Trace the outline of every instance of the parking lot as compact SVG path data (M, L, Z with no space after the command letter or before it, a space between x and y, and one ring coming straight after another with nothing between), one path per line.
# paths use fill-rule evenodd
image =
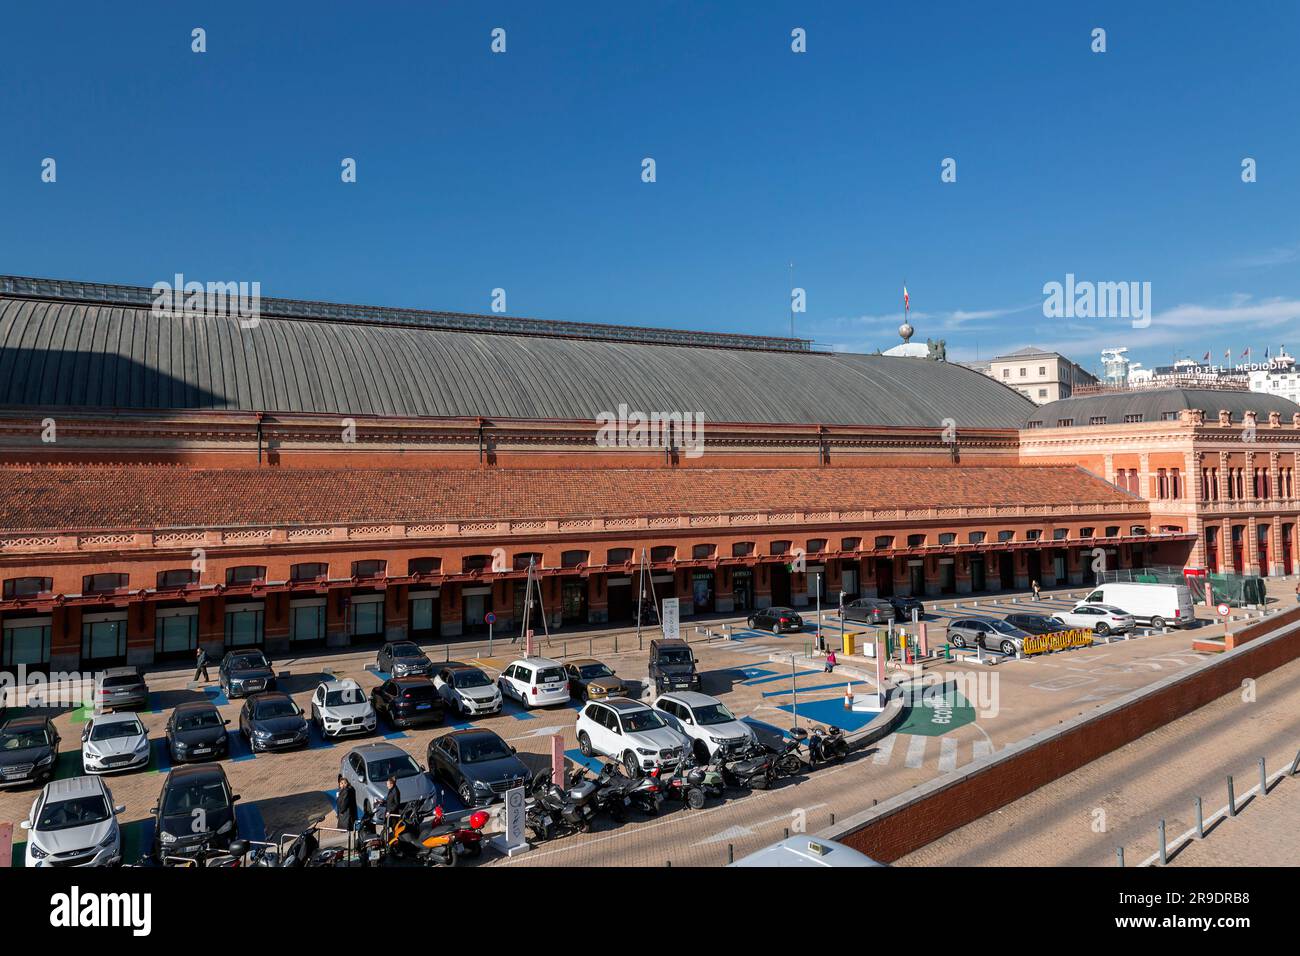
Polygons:
M828 824L832 814L847 816L1053 724L1188 666L1205 656L1191 650L1192 640L1222 633L1223 626L1198 607L1204 626L997 664L939 660L925 668L926 681L943 684L962 674L974 674L980 691L974 700L949 696L944 706L910 708L893 734L850 755L845 763L781 781L772 791L733 791L697 811L667 803L664 815L618 825L600 818L592 832L553 840L509 860L487 853L483 865L712 865L726 862L729 845L737 857L782 837L785 828L816 830ZM310 746L300 751L254 755L235 733L241 701L227 701L214 683L190 688L188 671L150 672L150 707L140 715L153 741L149 769L105 778L117 802L123 804L124 858L133 862L152 840L152 809L170 764L162 734L169 710L182 701L208 697L231 722L231 757L223 763L236 794L240 835L256 840L297 833L315 821L332 825L335 781L341 759L354 742L320 740L313 727ZM871 661L844 657L834 675L798 660L815 636L811 620L803 632L783 635L751 631L738 621L729 640L708 640L686 623L703 677L703 692L716 696L763 735L777 735L795 723L837 724L852 733L870 718L843 709L844 685L872 669ZM472 721L501 735L534 770L549 766L552 734L560 734L568 758L583 762L574 732L577 703L525 711L508 699L502 713ZM374 672L375 647L272 661L281 685L305 710L315 686L330 675L356 679L367 693L385 676ZM648 654L627 631L610 632L557 635L541 652L555 658L597 656L627 682L644 685ZM945 601L926 605L931 647L943 643L944 622L973 614L999 616L1012 610L1050 613L1073 603L1061 592L1010 602L1010 598ZM507 640L457 657L456 646L428 648L434 660L460 660L480 666L494 679L519 651ZM86 711L59 711L54 717L63 740L56 776L80 774L79 739ZM378 733L424 763L429 739L470 723L449 716L446 725L398 732L381 722ZM21 821L27 816L36 789L0 789L0 821L14 822L14 864L22 866ZM1269 581L1273 607L1294 605L1294 581ZM826 624L827 639L837 639L838 624ZM454 795L448 795L448 809L461 806Z

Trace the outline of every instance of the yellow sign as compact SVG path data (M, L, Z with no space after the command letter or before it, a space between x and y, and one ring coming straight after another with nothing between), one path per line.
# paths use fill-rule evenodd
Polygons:
M1045 653L1076 647L1090 646L1093 642L1093 632L1085 629L1073 629L1065 631L1027 637L1022 641L1022 651L1026 655Z

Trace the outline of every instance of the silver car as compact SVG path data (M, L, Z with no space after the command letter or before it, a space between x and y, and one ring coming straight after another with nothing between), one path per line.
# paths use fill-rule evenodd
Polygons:
M99 777L82 776L48 783L34 801L28 819L21 822L21 827L28 832L25 859L27 867L72 867L117 865L121 859L121 836L117 816L126 811L124 806L114 804L111 792Z
M148 735L139 718L133 713L94 714L87 720L81 736L83 771L88 774L115 772L146 766L150 758L150 748Z
M374 742L352 748L342 759L339 771L349 782L356 792L358 807L365 818L369 818L375 808L384 806L387 795L387 781L390 776L396 776L399 796L403 804L423 798L436 791L431 778L410 754L393 744L385 742Z
M947 628L947 641L957 648L974 647L982 647L988 650L999 652L1009 657L1014 656L1022 649L1024 639L1031 636L1028 632L997 618L969 618L952 621Z

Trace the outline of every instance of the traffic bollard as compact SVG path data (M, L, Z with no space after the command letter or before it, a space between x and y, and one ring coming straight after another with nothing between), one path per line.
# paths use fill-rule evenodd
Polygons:
M1117 864L1120 868L1124 867L1124 850L1122 846L1116 848Z
M1195 806L1196 828L1197 839L1204 839L1204 833L1203 806L1202 800L1199 796L1195 799Z
M1233 778L1230 774L1227 778L1228 800L1228 812L1230 817L1236 817L1236 810L1234 784Z
M1260 793L1261 797L1268 795L1268 784L1266 768L1266 757L1260 757L1258 762L1260 779Z
M1166 865L1168 861L1167 856L1166 827L1166 821L1162 818L1159 823L1158 829L1159 847L1159 859L1161 865Z

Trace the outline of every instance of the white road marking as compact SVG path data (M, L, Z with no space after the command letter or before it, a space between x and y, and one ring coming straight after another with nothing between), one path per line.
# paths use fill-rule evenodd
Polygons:
M879 741L876 751L873 756L873 762L878 765L886 764L890 761L893 749L897 739L898 734L892 734Z
M925 736L915 735L911 738L905 760L905 766L912 769L920 768L923 764L929 738Z
M993 743L989 740L976 740L973 744L973 756L975 760L989 755L993 750Z
M941 742L941 751L939 759L939 772L953 772L956 768L958 745L957 739L953 737L942 737Z

